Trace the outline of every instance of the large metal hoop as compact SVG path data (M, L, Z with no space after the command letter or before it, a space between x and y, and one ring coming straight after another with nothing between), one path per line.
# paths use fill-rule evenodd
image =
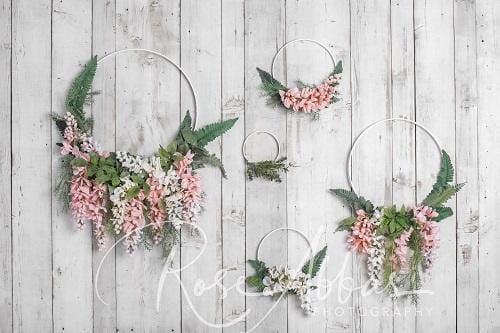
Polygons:
M192 92L194 101L194 106L192 126L195 130L198 117L198 105L196 92L192 83L189 77L185 71L175 62L165 55L159 52L147 49L139 48L131 48L127 49L118 50L103 56L97 62L98 64L102 62L106 59L123 53L130 52L143 52L155 55L165 60L171 64L178 69L180 73L184 76Z
M275 77L274 68L275 62L277 58L287 46L293 43L300 42L309 42L317 45L324 49L328 54L332 62L333 66L332 68L335 68L336 64L336 62L333 54L327 46L322 43L318 41L313 39L299 38L300 39L296 39L289 41L280 47L274 56L272 60L271 69L271 74L274 79Z
M399 121L409 123L414 125L422 129L425 133L429 135L434 142L436 146L439 150L440 154L442 154L442 149L436 137L426 128L422 125L412 120L407 119L403 118L386 118L388 119L383 119L375 122L370 125L363 130L357 137L354 141L349 151L347 163L347 176L348 182L352 190L355 194L359 196L359 194L356 188L352 182L352 157L354 149L363 135L369 130L373 127L381 123L392 121L390 122Z

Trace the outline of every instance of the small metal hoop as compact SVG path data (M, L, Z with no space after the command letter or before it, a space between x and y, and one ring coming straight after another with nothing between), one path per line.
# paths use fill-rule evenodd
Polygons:
M290 231L294 231L306 241L311 255L311 259L314 256L313 251L312 244L308 237L301 231L297 229L293 228L285 227L281 227L272 230L265 235L260 241L257 247L256 254L256 260L260 261L259 257L260 251L261 246L264 241L275 232L283 230Z
M198 117L198 105L196 92L191 81L189 77L183 69L176 63L164 54L152 50L139 48L131 48L127 49L118 50L103 56L97 62L98 64L108 58L112 56L116 56L123 53L128 52L143 52L152 54L157 56L165 60L171 64L178 69L180 73L184 76L192 92L194 101L194 108L193 115L192 128L195 130Z
M257 134L266 134L272 138L275 142L277 147L277 151L273 161L277 160L281 152L280 143L278 139L273 133L266 131L255 131L246 136L246 137L243 142L242 147L242 154L246 162L251 162L248 158L247 154L246 153L246 145L250 137Z
M275 62L277 58L287 46L293 43L298 42L309 42L317 45L323 48L328 54L332 62L333 66L334 69L336 65L336 62L333 54L327 46L322 43L318 41L313 39L299 38L300 39L295 39L287 42L279 48L275 55L274 55L271 66L271 74L274 79L275 77L274 68Z
M383 119L375 122L370 125L363 130L357 137L354 141L350 149L348 154L347 167L347 177L349 185L354 193L359 196L359 194L352 182L352 173L351 169L352 165L352 157L355 146L356 146L361 138L368 130L377 125L384 122L395 121L399 121L409 123L414 125L422 129L425 133L429 135L434 142L441 155L442 153L442 149L436 137L426 128L422 125L412 120L407 119L403 118L386 118L388 119Z

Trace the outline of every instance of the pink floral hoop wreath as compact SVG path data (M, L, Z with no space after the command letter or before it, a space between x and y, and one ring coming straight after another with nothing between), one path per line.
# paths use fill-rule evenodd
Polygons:
M381 289L394 296L412 295L414 302L418 297L418 290L422 285L421 278L422 272L427 272L434 264L439 242L439 222L453 215L452 207L446 207L445 203L461 189L464 184L456 184L454 180L454 169L450 157L441 147L435 136L424 126L412 120L401 118L389 118L374 122L363 130L354 141L348 154L347 167L347 177L351 190L339 189L329 190L346 203L352 210L352 216L341 221L337 231L344 230L348 232L347 241L349 248L359 253L367 256L368 276L372 287L376 290ZM386 206L375 206L367 199L360 195L352 182L351 168L353 151L361 138L368 130L381 123L394 121L405 122L421 129L430 136L441 154L440 169L432 189L422 202L416 205L398 208L394 205Z
M261 88L263 92L268 98L269 104L276 105L280 105L286 109L309 114L315 114L321 110L340 100L338 96L339 93L337 88L339 84L340 76L343 70L341 61L336 62L333 54L326 45L316 40L300 38L292 40L281 46L276 53L273 58L271 66L271 74L259 68L257 70L262 81ZM289 45L298 42L309 42L317 45L324 49L328 54L332 62L333 67L331 72L322 83L315 85L306 84L301 81L298 81L299 86L291 88L285 86L275 78L274 67L276 59L283 51Z
M141 243L148 249L160 244L166 257L178 239L178 234L182 225L195 223L201 211L203 193L200 176L196 170L210 164L219 168L225 178L225 172L222 163L216 155L209 153L205 146L230 129L236 123L237 118L210 124L198 129L195 128L198 104L195 90L188 76L183 69L166 56L158 52L146 49L125 49L110 53L99 60L94 56L84 67L74 81L67 94L66 103L67 111L65 115L53 114L52 117L61 134L63 141L57 144L61 149L63 173L56 189L81 230L87 221L92 223L98 250L105 250L108 234L122 235L128 253L133 253ZM195 119L187 112L181 124L176 139L165 147L161 146L153 156L142 156L124 152L104 152L91 136L92 119L86 115L84 108L85 103L91 93L92 83L99 63L112 56L135 51L144 52L158 56L176 67L185 78L193 93Z

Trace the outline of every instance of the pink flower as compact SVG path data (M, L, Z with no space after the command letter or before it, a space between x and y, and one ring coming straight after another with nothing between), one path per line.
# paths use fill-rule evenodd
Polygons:
M84 168L75 168L73 177L70 186L70 198L71 196L70 207L73 215L77 222L79 229L82 229L86 220L94 222L94 231L97 241L98 248L101 249L105 246L105 240L104 227L102 223L106 211L105 204L106 200L105 198L106 188L104 185L93 182L86 178Z
M361 209L356 211L356 221L352 228L351 227L351 232L348 237L347 241L351 249L354 249L361 253L367 253L371 244L372 238L374 237L375 229L375 220L367 216L364 210Z
M183 160L179 161L176 166L177 170L177 173L181 180L181 186L183 209L184 217L188 220L193 220L198 212L202 194L200 177L192 171L191 166L194 155L189 151L185 156Z
M279 93L283 104L286 108L291 109L297 112L306 112L304 113L316 112L329 106L333 102L333 98L337 93L336 86L338 81L337 77L331 76L322 83L311 88L309 87L305 87L301 89L296 88L292 88L286 91L280 90Z
M423 255L425 259L425 268L430 268L435 260L435 253L439 245L438 235L439 229L437 222L431 220L439 215L438 213L428 206L421 205L413 208L413 212L415 219L419 226L419 231L422 238L421 248Z
M148 217L153 224L153 239L156 244L161 240L161 228L164 222L166 215L165 208L162 204L163 200L164 200L163 195L164 186L163 186L158 179L150 175L146 182L150 187L150 191L147 197L149 204L150 208L148 213Z
M409 230L403 231L399 237L394 240L395 245L395 249L394 254L392 258L394 268L395 267L399 267L400 269L406 267L407 261L408 263L409 248L408 246L409 238L414 229L410 228Z
M127 248L127 252L130 254L136 250L138 243L142 234L142 229L145 225L145 218L144 214L145 206L143 202L145 198L144 192L142 190L137 196L130 200L125 204L125 213L122 226L122 230L127 236L125 239L125 244Z

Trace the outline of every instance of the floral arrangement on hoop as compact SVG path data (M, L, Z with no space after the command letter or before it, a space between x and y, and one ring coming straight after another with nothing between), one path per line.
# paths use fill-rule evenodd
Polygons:
M399 209L394 206L386 207L376 207L368 200L351 191L340 189L332 189L331 191L350 205L354 212L354 216L344 219L336 230L344 230L348 231L347 241L351 249L367 256L368 275L372 287L376 289L382 288L394 295L399 290L405 290L410 293L421 288L421 271L427 271L432 267L436 257L436 253L439 243L438 235L439 231L438 223L454 214L452 209L443 205L462 188L464 184L454 185L454 169L449 156L443 149L441 160L441 166L435 183L431 191L420 205L410 208L403 207ZM413 292L414 299L418 296Z
M204 195L200 177L195 170L208 164L220 168L224 177L226 176L221 160L206 150L205 146L230 129L238 119L232 119L208 125L198 130L193 130L191 117L188 111L182 122L176 139L165 148L161 146L155 155L147 157L135 155L125 152L104 152L90 135L92 120L84 113L84 105L89 95L97 67L97 58L93 57L86 65L74 81L67 95L66 104L68 111L64 116L53 114L52 116L63 138L60 144L64 173L57 188L60 196L65 200L80 230L88 221L93 224L98 250L106 247L107 233L124 235L127 252L132 254L141 242L149 249L154 245L161 245L166 256L177 241L179 228L186 222L195 223L201 209L201 202Z
M337 87L341 78L340 75L343 70L341 60L335 66L333 70L322 83L315 85L307 84L301 81L297 81L298 87L289 88L285 86L277 80L269 73L259 68L257 70L262 81L261 88L263 92L268 98L268 102L273 105L281 105L286 109L310 114L314 114L340 100L338 97L339 93Z
M247 277L246 281L248 285L254 287L265 296L271 296L275 299L280 297L284 293L289 293L298 296L301 306L305 313L310 313L314 312L310 295L311 290L318 289L312 283L312 281L320 270L323 261L326 255L327 248L326 246L314 256L311 261L305 263L300 271L293 270L285 266L278 266L268 267L263 261L257 260L248 260L249 263L256 271L255 275Z

